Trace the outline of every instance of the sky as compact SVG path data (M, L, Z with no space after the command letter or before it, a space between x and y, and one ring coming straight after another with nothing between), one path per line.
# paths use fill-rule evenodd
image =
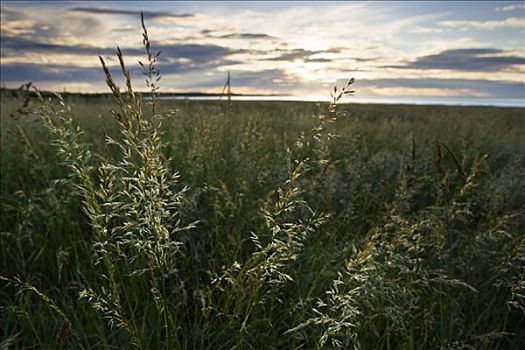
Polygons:
M231 72L232 91L236 93L289 95L301 99L325 99L336 84L342 86L349 78L355 78L355 101L440 101L459 103L525 105L525 2L492 1L438 2L408 1L336 2L174 1L151 2L95 1L1 1L1 84L9 89L30 81L42 90L77 92L108 92L98 56L105 58L115 76L119 75L116 45L122 49L136 89L146 91L139 60L145 61L140 14L143 10L153 51L161 51L158 65L162 78L160 82L161 92L221 92L226 79L227 71Z

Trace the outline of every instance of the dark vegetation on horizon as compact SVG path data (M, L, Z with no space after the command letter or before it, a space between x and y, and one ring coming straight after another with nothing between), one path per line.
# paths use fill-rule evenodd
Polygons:
M123 56L118 54L126 86L118 88L102 60L112 97L50 96L37 92L16 97L4 90L0 95L1 111L0 244L0 336L2 349L316 349L522 349L525 341L525 120L522 108L508 108L338 104L351 90L352 80L343 89L334 89L331 103L144 100L135 92ZM156 54L150 51L148 33L143 25L145 79L153 97L158 96Z
M171 92L165 93L161 92L157 94L160 97L221 97L226 96L222 93L208 93L195 91L197 92ZM112 97L112 93L91 93L69 92L60 92L61 97L73 97L77 96L85 98ZM18 97L23 88L23 87L16 89L0 88L0 93L9 96ZM231 93L231 96L282 96L277 94L253 94ZM47 98L56 96L56 92L48 91L40 91L40 95ZM24 96L28 95L32 98L37 98L37 92L30 90L28 92L24 92ZM152 97L152 92L142 92L139 94L145 97Z

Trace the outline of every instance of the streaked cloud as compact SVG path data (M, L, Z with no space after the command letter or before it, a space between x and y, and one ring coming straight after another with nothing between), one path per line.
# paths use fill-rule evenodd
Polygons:
M406 96L455 96L459 97L463 96L478 97L503 98L511 98L516 99L525 97L525 85L521 83L501 81L469 80L461 79L408 79L401 78L397 79L377 79L371 80L365 79L356 82L356 89L360 88L368 91L373 95Z
M227 34L219 36L219 38L228 39L269 39L273 38L273 37L267 34L261 33L230 33L232 34Z
M183 38L189 40L198 40L199 36L203 39L231 39L250 40L254 40L261 41L267 40L278 39L271 35L263 33L251 32L232 32L232 28L222 28L221 30L213 29L205 29L201 30L198 34L192 37Z
M448 21L444 21L440 22L440 25L445 28L447 28L466 31L470 29L485 30L493 30L507 28L525 28L525 17L511 17L501 20L494 20L480 21L466 20Z
M521 3L522 4L517 4L504 6L498 7L494 10L504 12L520 10L525 10L525 4Z
M104 74L99 67L76 67L68 65L47 64L47 65L28 63L9 63L0 65L0 70L3 82L22 82L26 81L41 82L56 81L54 82L82 81L87 82L99 80L104 78Z
M10 36L1 36L2 53L2 57L18 57L29 52L33 53L48 54L61 54L59 53L67 54L90 55L102 55L100 54L109 55L114 54L115 50L116 49L102 48L84 45L66 45L38 42L20 37Z
M237 52L237 50L212 44L158 44L153 41L152 42L155 51L160 51L166 59L173 58L186 58L195 63L212 62L216 62L218 67L226 57Z
M93 7L75 7L67 10L71 12L76 12L94 14L122 15L137 17L137 11L126 10L105 8ZM195 15L189 13L175 14L170 13L166 12L143 11L144 15L149 18L185 18L192 17Z
M298 85L299 84L298 79L281 69L271 69L267 70L250 72L248 71L236 71L232 82L241 86L245 86L255 88L260 87L266 90L276 86L281 88L285 87L286 88Z
M401 65L384 66L387 68L404 68L425 70L426 69L436 69L462 71L492 72L509 69L519 65L525 65L525 56L507 55L504 50L488 48L475 48L471 49L457 49L444 51L437 54L420 57L414 61Z
M290 50L284 49L276 49L275 52L279 55L268 58L264 58L261 60L278 61L294 61L298 59L306 62L307 61L330 62L331 60L324 58L317 57L319 58L311 57L316 55L328 53L340 53L342 49L338 48L331 48L333 49L321 50L316 50L294 49Z

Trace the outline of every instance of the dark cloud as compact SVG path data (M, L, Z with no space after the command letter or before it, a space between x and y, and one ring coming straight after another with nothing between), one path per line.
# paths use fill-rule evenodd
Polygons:
M206 72L214 70L220 67L233 65L238 64L243 62L227 59L220 59L220 60L205 62L174 63L162 63L157 65L158 68L161 74L182 74L192 72L200 71L204 74ZM136 69L137 73L140 70Z
M200 45L198 44L156 44L152 41L152 48L157 51L161 51L162 58L185 58L190 60L195 63L214 62L222 61L228 56L239 51L217 45L207 44Z
M224 39L274 39L276 38L272 36L267 34L261 33L234 33L219 35L213 35L218 31L214 30L205 29L200 32L200 34L207 38Z
M227 58L232 51L215 45L197 45L188 44L184 45L161 45L157 47L163 52L157 66L162 74L186 73L198 71L206 72L224 66L228 66L241 63ZM93 67L82 67L64 64L36 64L27 62L23 63L10 63L1 65L1 78L2 82L37 81L104 81L104 76L98 62L98 58L93 54ZM94 52L113 56L115 49L88 48L84 47L65 47L59 46L60 52L83 54L90 54ZM132 75L137 79L142 77L142 68L135 63L125 59ZM131 53L143 53L138 49L123 49L124 56ZM40 49L50 50L54 53L58 52L54 46L44 46ZM115 67L111 70L118 78L119 74L119 69ZM184 58L188 62L180 63L179 58Z
M2 57L19 57L23 58L24 55L32 53L47 54L71 54L87 56L93 56L95 60L98 55L108 56L116 54L116 48L105 48L82 45L64 45L45 43L17 37L3 36L1 40ZM240 52L225 47L209 44L165 44L152 42L152 48L157 51L161 51L161 61L176 61L181 58L189 60L191 64L198 65L207 64L209 65L214 64L219 65L230 64L234 61L228 61L227 57L232 54ZM144 49L142 48L122 48L125 55L144 55Z
M70 82L71 81L104 81L104 74L101 68L97 67L74 67L63 65L59 65L53 64L43 65L31 63L9 63L0 65L0 73L2 82L18 82L31 81L35 82L56 81Z
M114 9L91 7L76 7L68 10L74 12L78 12L94 14L110 14L121 15L140 16L140 12L136 11L118 9ZM164 12L143 11L145 18L185 18L192 17L195 15L186 13L182 14L175 14Z
M365 79L357 80L355 85L356 91L361 87L396 88L427 89L432 88L450 90L466 90L484 94L496 98L525 98L525 84L520 82L480 80L454 79L434 79L430 78L414 79L404 79L377 79L373 80Z
M231 73L231 78L232 86L238 86L270 89L284 86L289 87L294 86L298 84L298 80L296 77L292 76L281 69L270 69L268 70L264 70L251 72L241 71L237 72L233 71Z
M316 63L326 63L334 61L332 59L324 58L306 58L304 61L307 63L313 62Z
M380 59L379 57L366 58L362 58L352 57L351 59L357 62L372 62L376 61Z
M275 61L292 61L297 59L301 59L304 60L315 53L316 52L302 49L294 49L279 55L275 57L262 59L262 60ZM281 51L283 50L278 50Z
M239 91L240 88L252 88L255 90L268 90L276 92L288 92L293 88L300 86L301 84L298 78L285 72L283 69L269 69L268 70L254 71L242 71L230 70L231 78L232 90L234 93ZM218 87L218 92L220 92L226 79L226 74L215 77L215 78L198 84L200 89Z
M275 37L262 33L231 33L233 34L228 34L219 36L218 38L235 39L271 39Z
M104 81L104 77L100 68L97 56L101 55L106 57L115 55L117 48L107 48L82 45L62 45L36 41L13 36L1 36L1 57L19 57L19 63L1 64L1 81L6 82L33 81L82 81L87 82ZM184 73L199 71L206 72L222 66L229 66L240 63L229 58L229 56L239 51L215 45L181 44L167 44L152 42L152 47L162 52L158 66L162 74ZM57 62L53 64L37 64L29 62L24 62L24 56L29 54L49 55L58 54L69 54L87 57L92 57L93 67L81 67L73 65L68 62ZM122 48L125 57L130 55L139 56L144 55L144 49L140 47ZM136 78L142 78L142 69L134 62L127 61L131 72ZM115 75L119 76L118 72L115 68Z
M90 46L80 45L75 46L45 43L22 38L20 37L2 36L0 40L2 57L11 57L22 56L28 53L39 53L43 54L48 53L68 54L87 55L110 55L115 53L115 49L94 47Z
M403 65L396 65L384 66L384 68L398 68L421 69L441 69L461 71L494 72L510 68L515 65L521 65L525 64L525 57L510 55L504 55L505 51L499 49L485 48L480 48L476 49L461 49L447 50L434 55L420 57L413 62L409 62Z
M284 52L278 56L271 58L266 58L261 60L276 61L293 61L299 59L306 61L314 62L317 60L314 58L309 58L312 56L317 54L328 53L337 53L341 52L341 48L334 48L326 50L316 50L294 49L290 50L282 49L278 49L274 51L280 52Z
M47 82L55 82L66 83L70 82L89 83L103 83L105 79L102 69L98 67L70 67L63 65L42 65L30 63L10 63L1 65L0 70L2 83L17 83L31 81L37 84ZM249 87L262 90L266 89L271 90L289 89L300 84L297 78L280 69L272 69L253 72L231 70L231 80L234 93L236 89ZM166 64L160 66L161 74L180 74L179 77L183 77L186 73L190 74L195 71L212 71L217 72L216 67L192 67L188 65L178 65ZM215 88L220 92L225 80L225 76L216 74L214 78L206 79L203 74L203 80L188 84L193 90ZM131 70L132 79L135 86L142 87L143 80L140 68L134 66ZM111 71L118 85L124 83L118 67L111 67Z
M0 65L2 82L12 82L27 81L40 82L53 81L68 82L72 81L79 82L103 82L105 79L101 66L85 67L72 66L57 64L12 63ZM196 70L205 69L205 65L159 64L158 67L162 74L181 73L185 73ZM135 64L132 68L129 64L128 68L135 81L142 81L142 69ZM120 68L116 67L110 67L111 74L118 80L120 78Z
M349 69L342 69L337 67L333 67L333 68L328 67L328 69L326 68L320 69L315 71L327 71L325 70L336 72L347 75L348 74L353 74L357 72L371 72L371 70L367 69L361 69L357 68ZM347 81L343 82L346 83Z

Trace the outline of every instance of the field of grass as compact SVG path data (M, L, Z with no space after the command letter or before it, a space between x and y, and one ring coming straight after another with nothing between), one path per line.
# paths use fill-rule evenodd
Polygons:
M116 105L112 99L70 97L61 104L57 99L29 103L30 114L16 113L23 102L5 94L1 98L1 222L2 310L0 318L3 348L39 348L294 349L328 348L355 349L520 349L525 341L525 137L524 109L473 107L339 105L331 113L328 106L296 102L208 102L163 101L156 109L163 122L147 113L135 116L125 106L120 123L108 113Z
M154 104L134 92L129 84L121 94L107 74L113 97L36 97L27 101L3 93L1 97L1 216L0 329L2 349L310 349L523 349L525 340L525 110L516 108L322 104L294 102L158 101Z

